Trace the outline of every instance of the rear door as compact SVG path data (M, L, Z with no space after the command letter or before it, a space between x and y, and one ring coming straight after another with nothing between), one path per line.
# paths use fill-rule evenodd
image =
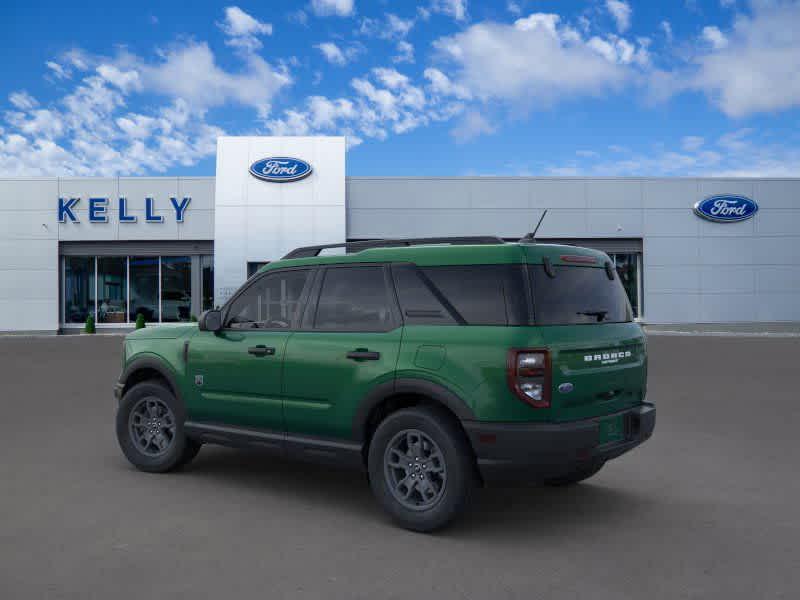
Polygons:
M191 420L237 425L277 431L284 431L281 391L282 387L282 362L285 354L287 341L298 324L300 309L310 286L312 269L286 269L257 276L232 300L225 312L224 329L217 333L202 330L191 339L188 355L188 368L192 390L189 409Z
M374 386L393 380L402 334L402 329L387 265L363 265L329 266L319 272L303 321L303 327L289 339L284 360L284 417L288 433L345 438L351 437L353 416L361 400Z
M633 322L629 302L617 275L603 266L561 265L546 271L542 265L531 265L530 270L534 295L535 320L546 346L550 349L552 364L552 417L559 422L605 415L636 405L643 401L645 392L646 364L645 338L640 326Z

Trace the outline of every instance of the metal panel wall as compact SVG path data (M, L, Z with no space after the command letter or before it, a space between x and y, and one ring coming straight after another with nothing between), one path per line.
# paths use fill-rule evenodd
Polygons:
M0 332L15 331L42 331L55 332L58 327L58 263L57 259L58 233L55 200L58 196L58 181L54 178L32 179L0 179Z
M545 208L550 209L537 235L543 239L642 239L643 248L644 319L651 323L674 323L774 321L800 321L800 179L512 178L352 178L347 179L348 217L348 239L484 234L509 238L520 237L534 226ZM711 194L741 194L754 199L761 208L754 218L740 223L713 223L698 218L692 211L693 204Z

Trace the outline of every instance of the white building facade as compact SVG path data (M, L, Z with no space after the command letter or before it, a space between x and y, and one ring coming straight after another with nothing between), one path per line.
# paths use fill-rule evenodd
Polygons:
M223 303L259 266L299 246L376 238L494 235L513 241L531 230L547 208L537 239L592 246L610 253L637 313L644 322L658 324L800 322L800 179L441 177L345 177L345 139L340 137L245 137L219 138L216 177L22 178L0 179L0 333L78 331L90 315L101 329L130 328L140 313L148 323L189 321L206 309ZM725 223L698 215L693 207L707 198L721 198L737 211L737 202L748 202L750 214Z

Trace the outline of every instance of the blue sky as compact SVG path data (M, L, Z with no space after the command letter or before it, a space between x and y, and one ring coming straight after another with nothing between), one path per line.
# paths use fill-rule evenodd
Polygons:
M477 0L374 1L354 0L308 0L304 2L239 2L230 5L199 2L4 2L0 8L0 175L213 175L217 135L347 135L349 175L529 175L800 176L800 0L676 0L672 2Z

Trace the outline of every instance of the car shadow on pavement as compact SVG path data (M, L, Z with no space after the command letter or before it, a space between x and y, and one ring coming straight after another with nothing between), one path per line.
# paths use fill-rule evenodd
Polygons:
M650 509L655 500L642 493L603 485L601 472L593 481L566 487L550 487L531 484L509 485L481 488L476 491L471 508L458 522L436 535L461 538L478 537L489 539L496 536L505 539L531 536L556 536L585 527L590 528L601 522L605 528L628 522ZM255 451L214 447L205 447L191 465L185 469L185 475L195 478L210 479L229 487L232 494L235 490L262 491L273 496L286 496L293 499L302 498L304 505L330 510L332 503L340 510L364 516L389 525L388 521L374 500L365 474L316 464L288 460Z

